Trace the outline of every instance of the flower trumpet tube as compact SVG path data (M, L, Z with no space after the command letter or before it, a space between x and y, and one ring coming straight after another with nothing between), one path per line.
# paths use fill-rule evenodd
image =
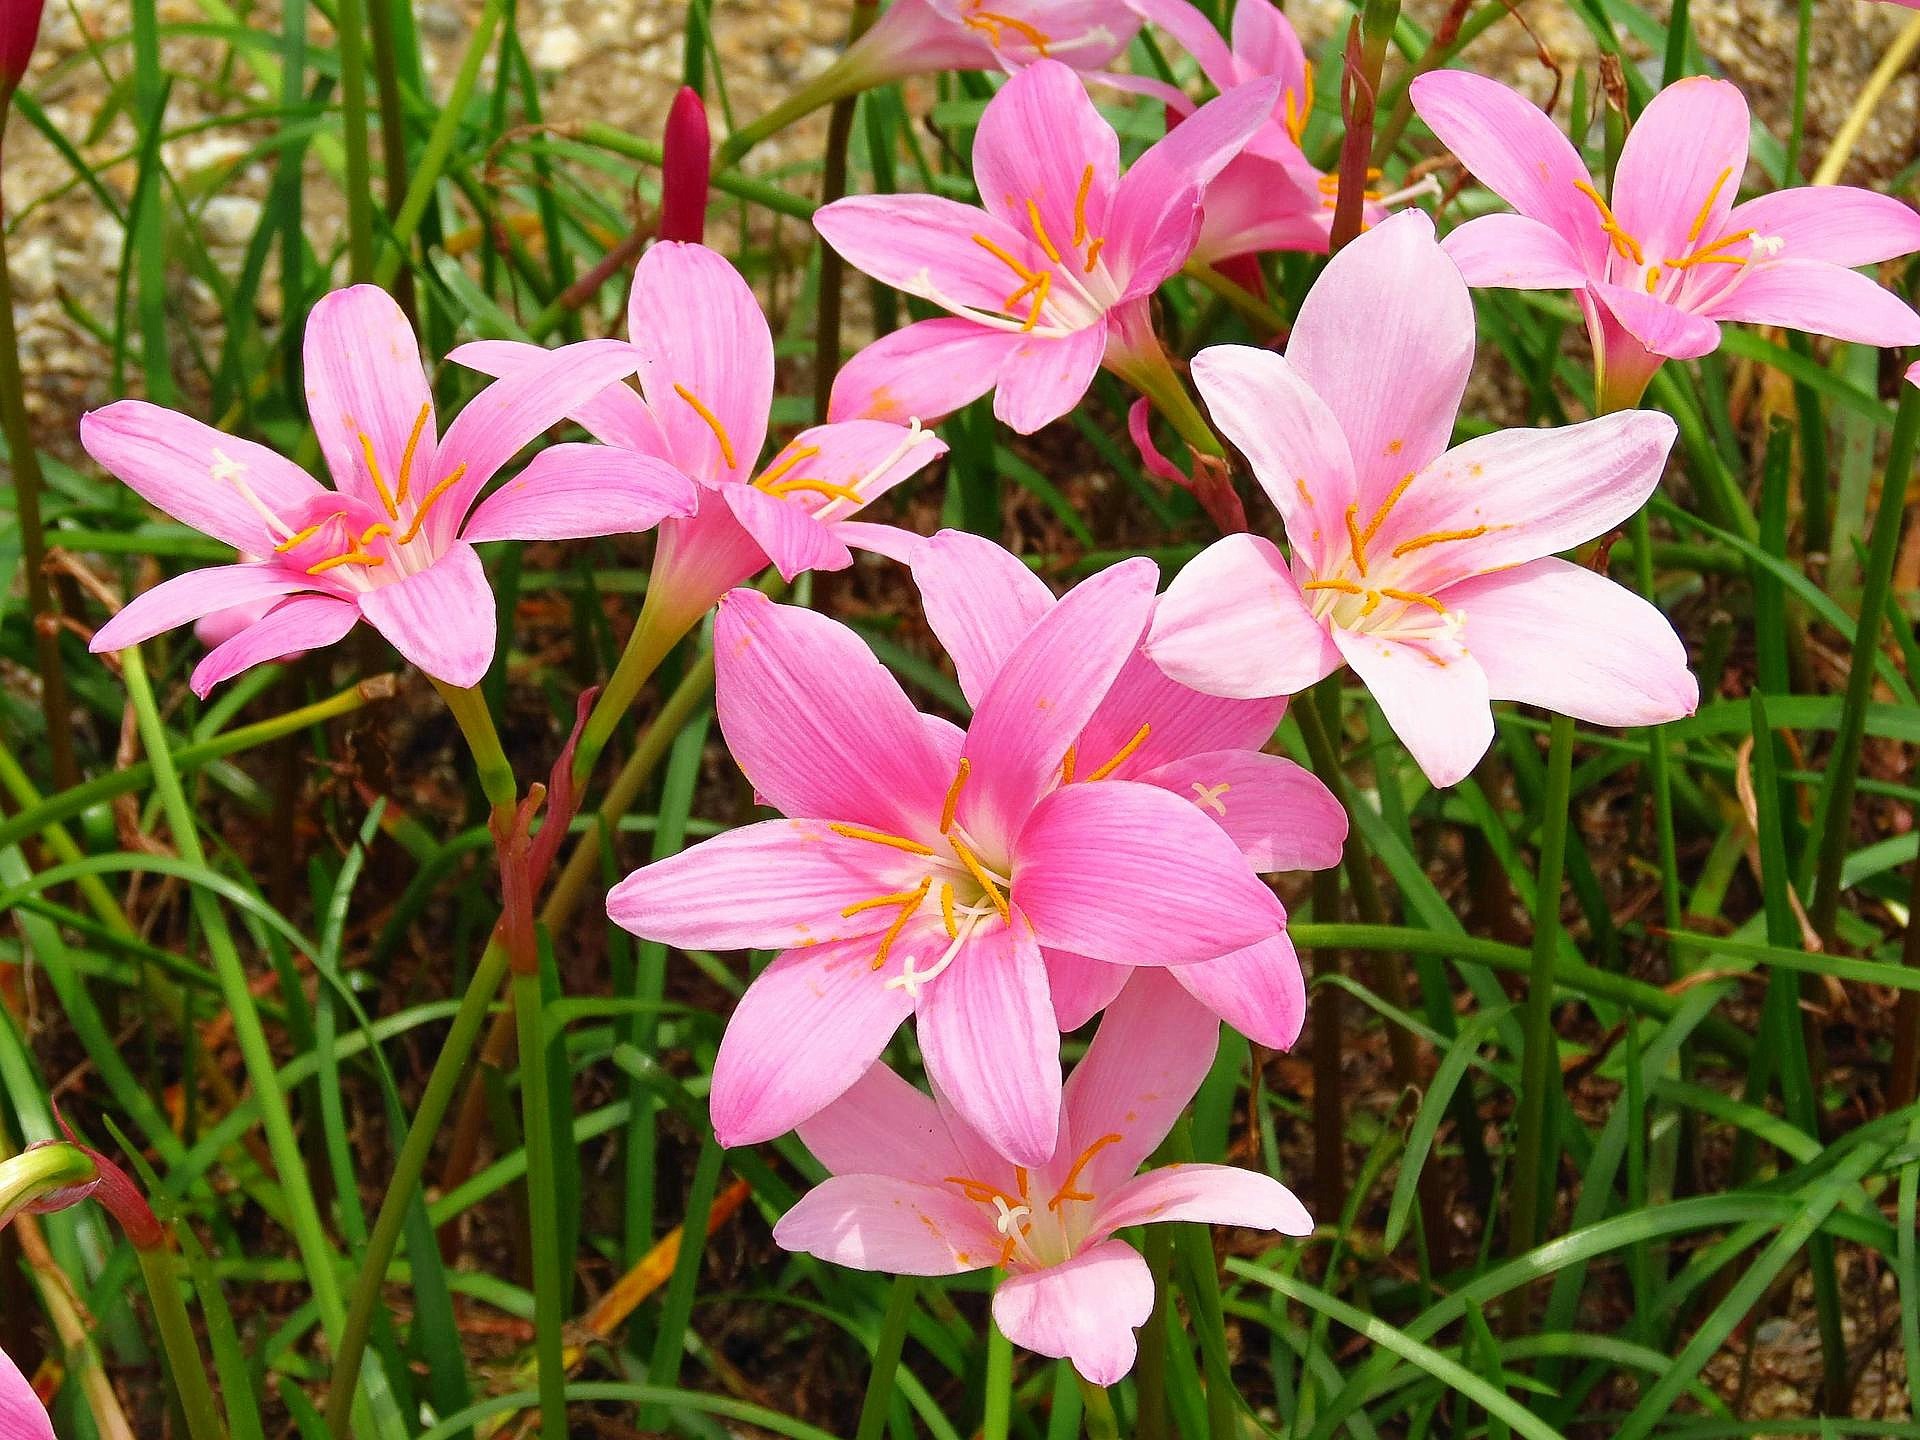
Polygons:
M595 446L558 445L541 452L519 474L482 501L480 491L522 447L635 367L635 354L617 341L586 342L555 363L517 374L476 395L441 435L414 331L394 300L375 287L357 285L322 298L307 324L305 355L310 417L335 486L328 488L273 451L147 402L122 400L82 418L81 442L96 461L170 516L261 559L188 572L138 596L94 635L94 651L116 650L219 611L271 600L272 608L208 652L192 674L196 694L256 664L332 644L364 618L415 666L449 687L476 685L492 661L496 631L494 598L474 546L488 540L577 538L650 528L666 516L692 513L694 490L682 475L658 461L642 468Z
M742 997L719 1048L711 1097L715 1134L729 1147L771 1139L807 1119L857 1080L911 1014L928 1067L969 1124L1015 1164L1040 1164L1054 1153L1060 1085L1059 1042L1045 956L1058 950L1109 964L1185 965L1244 949L1283 933L1286 913L1230 836L1188 794L1110 775L1128 756L1079 756L1074 748L1139 644L1154 602L1155 566L1135 559L1091 577L1048 611L1006 655L963 731L919 712L855 633L826 618L737 589L723 601L716 624L717 710L730 750L763 801L785 816L716 837L627 876L608 897L609 917L637 935L682 947L784 950ZM1141 926L1155 933L1143 954Z
M1602 410L1632 406L1664 360L1697 358L1716 349L1723 321L1773 325L1876 346L1920 344L1920 314L1856 269L1920 251L1920 216L1903 200L1862 189L1834 186L1787 189L1736 204L1748 157L1750 111L1736 86L1696 76L1667 87L1648 104L1625 141L1609 195L1602 193L1577 152L1547 116L1523 97L1492 80L1454 70L1417 77L1410 90L1417 113L1472 174L1517 211L1473 219L1450 234L1444 245L1471 285L1528 289L1565 288L1576 290L1594 343Z
M1191 441L1204 447L1166 389L1179 384L1151 329L1148 298L1190 256L1199 228L1204 187L1265 122L1280 88L1276 80L1244 85L1203 106L1120 174L1118 139L1071 68L1050 59L1009 79L986 108L974 142L974 172L984 209L929 195L861 196L837 201L815 214L816 229L855 268L950 312L886 335L854 356L836 377L829 414L833 419L939 419L992 390L996 417L1027 434L1071 411L1103 365L1153 398Z
M1631 726L1674 720L1693 711L1699 694L1680 639L1655 607L1604 577L1555 556L1626 521L1655 489L1677 430L1673 420L1655 412L1625 411L1566 428L1498 431L1446 449L1473 357L1473 310L1465 283L1419 211L1396 215L1337 254L1303 303L1285 356L1239 346L1212 347L1194 359L1194 377L1215 421L1243 453L1283 521L1293 558L1255 535L1227 537L1196 557L1171 584L1156 613L1147 651L1176 681L1219 695L1241 697L1294 694L1346 663L1359 675L1433 784L1453 784L1469 772L1493 739L1492 699L1520 700L1597 724Z
M1293 1236L1310 1234L1313 1222L1297 1198L1267 1175L1229 1166L1180 1163L1136 1174L1194 1096L1213 1061L1220 1033L1216 1019L1163 974L1141 969L1113 1005L1067 1084L1056 1120L1059 1140L1051 1160L1039 1166L1012 1165L972 1128L937 1081L929 1098L884 1065L876 1065L831 1105L800 1127L800 1137L832 1176L802 1197L774 1228L780 1246L858 1269L917 1275L942 1275L998 1267L1006 1271L992 1302L993 1321L1008 1339L1038 1354L1068 1360L1091 1383L1111 1386L1133 1368L1136 1330L1153 1310L1154 1286L1145 1259L1115 1233L1128 1226L1179 1221L1243 1226Z

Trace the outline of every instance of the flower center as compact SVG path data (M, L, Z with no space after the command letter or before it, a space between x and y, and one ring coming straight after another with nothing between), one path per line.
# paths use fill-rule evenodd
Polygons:
M852 482L845 484L793 473L822 452L820 445L794 444L752 482L753 486L783 500L809 496L812 506L810 512L817 521L842 518L868 503L863 488L881 479L914 449L933 438L915 418L910 420L904 436L888 455Z
M1009 32L1032 48L1039 58L1047 58L1051 39L1048 34L1029 22L1007 14L986 9L976 0L962 17L964 26L982 32L995 49L1002 47Z
M1724 289L1710 281L1689 284L1696 275L1738 276L1753 260L1767 257L1780 247L1777 240L1759 236L1751 227L1704 239L1717 200L1734 173L1728 166L1713 181L1691 223L1679 255L1650 256L1641 242L1621 224L1604 197L1586 180L1574 180L1574 187L1596 207L1610 246L1606 276L1610 281L1636 287L1663 302L1695 308Z
M1119 1133L1104 1134L1083 1149L1046 1203L1037 1207L1030 1192L1031 1176L1025 1167L1014 1168L1015 1191L973 1177L956 1175L943 1177L944 1183L956 1186L965 1198L990 1210L995 1231L1002 1236L998 1265L1032 1270L1060 1264L1071 1258L1091 1227L1092 1209L1097 1197L1093 1191L1078 1188L1084 1170L1101 1150L1123 1139Z
M1030 235L1049 263L1045 267L1030 265L992 239L976 232L971 239L1010 271L1015 286L999 304L1005 315L992 317L1023 333L1032 333L1044 317L1054 322L1054 334L1084 328L1114 303L1118 293L1100 261L1107 239L1091 234L1087 209L1096 172L1091 162L1084 167L1075 196L1071 240L1064 248L1049 231L1036 196L1023 201ZM980 312L952 306L984 320Z
M1429 631L1458 622L1444 603L1416 580L1410 557L1437 546L1469 542L1501 527L1485 525L1426 532L1387 545L1380 535L1384 524L1418 476L1413 471L1403 476L1363 525L1358 502L1348 505L1344 518L1347 549L1302 585L1315 618L1350 631ZM1308 505L1314 503L1303 479L1296 482Z

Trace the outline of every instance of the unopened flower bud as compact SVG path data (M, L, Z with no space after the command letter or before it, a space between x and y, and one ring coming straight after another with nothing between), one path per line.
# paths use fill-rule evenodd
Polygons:
M692 87L682 87L671 106L664 133L662 196L658 231L660 240L698 242L704 239L711 161L711 142L707 114L703 98Z

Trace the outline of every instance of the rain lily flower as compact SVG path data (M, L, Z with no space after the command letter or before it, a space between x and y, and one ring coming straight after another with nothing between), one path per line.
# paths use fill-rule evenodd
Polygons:
M1655 489L1677 428L1664 414L1629 410L1560 429L1503 430L1446 450L1473 356L1473 313L1467 288L1421 212L1401 211L1332 259L1301 307L1285 357L1248 347L1216 346L1195 357L1193 375L1216 423L1247 457L1259 484L1280 512L1292 552L1291 565L1270 542L1250 534L1219 540L1176 576L1157 610L1147 652L1177 681L1225 697L1295 694L1346 662L1356 671L1434 785L1453 784L1468 773L1492 741L1491 699L1524 700L1597 724L1627 726L1669 721L1692 712L1698 695L1680 639L1655 607L1603 577L1554 556L1625 521Z
M640 624L654 644L669 647L709 611L722 594L772 563L789 580L806 570L837 570L852 564L852 546L903 558L917 536L850 517L946 452L946 445L917 426L863 421L812 427L781 448L763 470L756 466L767 432L775 379L772 335L750 287L724 257L700 244L661 242L638 263L629 304L629 335L642 386L638 394L621 379L575 407L575 419L605 444L604 463L646 475L664 463L697 484L699 509L689 518L669 518L662 525ZM551 365L554 352L516 342L484 341L458 347L449 358L494 375L519 375Z
M4 1351L0 1349L0 1435L9 1440L56 1440L48 1414L30 1383Z
M1723 320L1782 326L1879 347L1920 343L1920 314L1854 268L1920 251L1920 214L1894 197L1851 187L1794 188L1735 204L1747 161L1751 117L1737 87L1705 76L1683 79L1654 96L1625 141L1609 197L1602 194L1574 147L1543 112L1516 93L1491 80L1456 70L1417 77L1411 91L1418 114L1469 171L1519 212L1472 219L1448 236L1445 248L1473 286L1576 289L1593 339L1603 409L1631 406L1665 358L1690 359L1715 350Z
M658 461L643 470L591 445L556 445L540 453L518 476L475 505L482 489L520 449L608 384L633 371L635 356L617 342L589 342L567 357L487 388L440 435L415 333L394 300L373 286L357 286L324 296L309 318L304 352L310 417L336 488L329 489L275 452L144 401L118 401L81 419L81 440L91 457L164 512L257 558L180 575L137 597L95 634L92 650L116 650L221 610L272 599L272 609L204 656L190 679L196 695L254 665L335 642L364 617L406 658L436 680L459 689L476 685L492 661L496 630L494 599L473 544L490 540L579 538L649 528L664 516L690 513L694 495L685 478Z
M1155 785L1105 779L1120 758L1074 751L1143 633L1154 599L1157 568L1140 558L1087 579L1037 622L1002 663L964 731L919 712L854 632L812 611L775 605L755 590L733 590L720 605L715 632L717 711L730 751L765 803L789 817L732 830L631 874L609 895L608 915L636 935L684 948L783 950L737 1005L715 1061L711 1111L716 1134L728 1147L770 1139L808 1118L860 1078L911 1013L927 1065L968 1123L1014 1163L1037 1165L1054 1154L1060 1089L1059 1040L1043 951L1062 950L1110 964L1181 965L1237 951L1281 932L1286 915L1228 835L1193 802Z
M894 0L836 62L762 117L729 138L721 153L729 163L768 135L835 100L919 74L971 70L1001 70L1013 73L1043 59L1061 62L1080 72L1098 72L1123 53L1142 24L1124 0Z
M1273 80L1240 87L1203 107L1120 174L1118 137L1094 107L1075 71L1056 61L1041 61L1011 78L988 104L975 137L972 161L984 210L925 193L854 197L835 202L815 214L816 228L851 264L896 288L940 305L951 315L910 325L869 345L839 371L829 413L837 418L938 419L993 390L995 416L1017 431L1028 434L1073 409L1102 365L1157 401L1178 382L1152 331L1148 297L1190 256L1199 226L1204 186L1264 123L1279 87Z
M993 1299L993 1320L1008 1339L1040 1355L1067 1359L1093 1384L1112 1385L1131 1369L1137 1352L1133 1331L1151 1314L1154 1287L1145 1260L1115 1232L1132 1225L1178 1221L1237 1225L1295 1236L1311 1234L1313 1222L1297 1198L1269 1176L1230 1166L1180 1163L1135 1175L1200 1087L1218 1049L1218 1022L1164 975L1141 969L1109 1011L1065 1088L1054 1158L1039 1168L1010 1165L969 1125L937 1082L931 1099L882 1064L873 1067L839 1099L800 1127L801 1138L832 1176L807 1193L774 1227L777 1244L852 1268L913 1275L944 1275L994 1267L1008 1271Z
M1157 786L1192 804L1224 830L1258 872L1327 868L1339 862L1347 830L1347 816L1331 793L1315 776L1285 758L1260 753L1285 712L1285 698L1227 699L1210 696L1174 683L1136 647L1069 751L1062 782L1077 780L1079 757L1110 757L1102 777ZM916 549L911 566L929 625L955 663L962 691L973 705L985 699L1004 664L1057 604L1052 594L1025 564L988 539L944 530ZM1285 1049L1297 1039L1305 1014L1305 986L1291 940L1281 932L1231 954L1171 968L1172 977L1214 1013L1259 1045ZM1043 946L1056 1020L1062 1030L1078 1029L1110 1002L1135 968Z

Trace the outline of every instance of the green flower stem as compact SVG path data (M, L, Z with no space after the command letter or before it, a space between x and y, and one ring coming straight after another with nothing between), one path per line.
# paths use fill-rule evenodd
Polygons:
M543 1436L567 1436L563 1335L566 1269L558 1245L560 1230L555 1197L556 1167L550 1103L548 1061L539 973L515 972L512 978L512 1003L518 1026L521 1067L522 1119L527 1160L526 1187L533 1252L537 1380Z
M226 1431L207 1378L208 1372L178 1281L173 1251L165 1247L135 1249L163 1346L175 1396L184 1415L191 1440L226 1440Z
M823 242L820 249L816 309L814 394L816 423L826 422L832 386L839 366L841 333L842 289L845 261L833 247ZM849 94L835 100L830 112L825 147L820 204L829 205L846 195L847 153L858 94ZM848 46L856 44L878 14L877 0L854 0L849 21Z
M905 1341L915 1305L916 1280L909 1275L895 1278L891 1288L859 1417L855 1440L880 1440L885 1433Z
M1264 299L1204 262L1189 260L1181 272L1211 291L1253 325L1260 327L1270 336L1284 335L1290 327L1287 318Z
M335 17L340 74L340 106L345 152L344 196L347 212L349 279L356 284L374 279L372 206L373 192L368 133L364 0L339 0Z
M1086 1380L1084 1376L1077 1376L1082 1394L1085 1432L1089 1440L1120 1440L1120 1430L1111 1400L1105 1388Z
M732 166L757 144L826 105L855 96L888 78L877 74L868 75L844 53L841 59L754 121L734 131L720 147L717 158L721 166ZM862 23L849 38L856 42L866 28Z
M1164 1224L1147 1228L1144 1244L1145 1257L1154 1285L1154 1308L1139 1335L1139 1358L1135 1374L1136 1392L1136 1417L1135 1440L1168 1440L1168 1415L1166 1389L1168 1350L1172 1337L1170 1277L1173 1239L1171 1231Z
M97 1171L93 1160L79 1147L67 1142L30 1147L9 1159L0 1160L0 1228L28 1207L60 1191L87 1184L96 1178Z
M661 589L649 585L636 625L610 677L596 698L576 744L573 766L575 783L583 786L591 775L605 747L638 694L668 654L704 617L705 607L688 614L683 606L671 606Z
M459 688L434 680L434 684L456 720L472 754L483 793L496 810L513 808L517 798L517 785L511 764L506 757L487 703L479 687Z
M1820 840L1809 917L1816 933L1833 949L1843 866L1849 841L1868 702L1871 698L1875 657L1879 647L1920 429L1920 387L1903 383L1878 506L1872 527L1841 719L1828 765L1816 819ZM1915 18L1915 29L1920 32L1920 15Z
M1007 1440L1011 1422L1012 1400L1012 1344L997 1324L989 1323L986 1334L987 1347L984 1409L980 1434L981 1440Z
M1125 381L1146 396L1194 452L1219 459L1225 459L1224 448L1155 341L1153 355L1115 365L1115 371Z

